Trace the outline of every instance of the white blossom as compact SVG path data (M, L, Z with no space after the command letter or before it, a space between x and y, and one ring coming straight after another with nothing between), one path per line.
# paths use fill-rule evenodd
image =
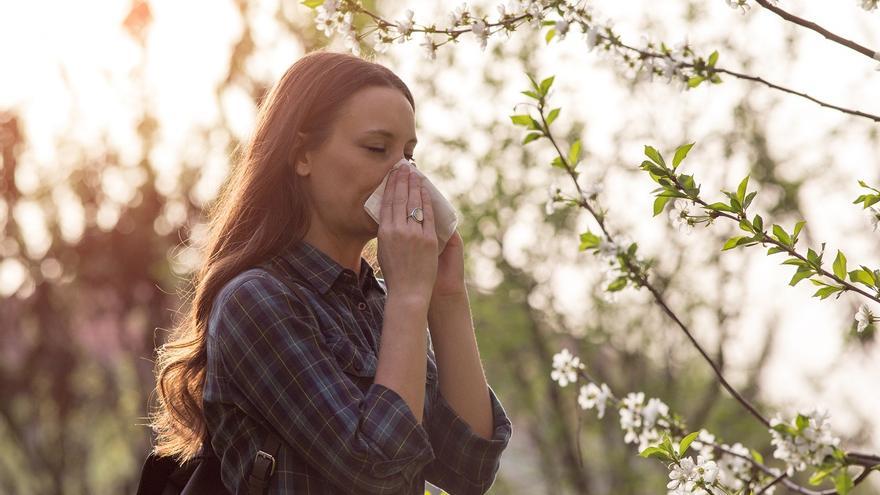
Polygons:
M612 259L617 256L620 246L616 243L612 241L607 238L603 237L600 242L598 246L597 251L600 257Z
M328 37L332 36L336 30L337 27L338 17L335 10L331 11L326 10L322 5L317 8L317 14L315 20L316 29L323 32Z
M719 482L723 485L738 491L745 487L745 481L750 479L751 475L751 464L747 459L725 452L729 451L747 457L750 455L750 450L738 442L731 446L722 445L723 451L717 462L719 469Z
M578 401L581 408L585 410L589 409L596 408L598 418L603 419L608 399L613 395L606 383L602 383L601 388L592 382L586 385L581 386Z
M560 387L564 387L569 383L575 383L577 379L577 370L586 368L578 357L574 357L566 347L561 351L553 356L553 370L551 373L551 378L559 383Z
M855 315L855 319L857 323L857 332L860 333L867 329L875 320L875 318L870 310L866 304L862 304L857 311Z
M556 184L551 184L548 188L548 193L549 197L545 205L545 213L547 216L551 215L555 212L556 208L556 203L559 199L559 197L561 190Z
M433 41L432 37L430 33L426 33L420 45L423 49L426 57L431 60L436 60L436 53L437 45Z
M567 33L569 29L569 21L564 19L556 20L555 28L561 40L563 39Z
M411 9L407 9L405 13L406 17L404 19L396 21L396 29L398 33L404 36L408 35L412 32L414 24L413 17L414 13ZM399 38L399 42L403 43L404 39L403 37Z
M449 20L452 27L460 25L469 15L469 8L467 3L462 3L460 6L455 8L449 15Z
M752 7L748 4L748 0L726 0L726 2L731 8L736 9L740 9L743 15Z
M797 422L795 417L790 423L786 423L779 414L771 420L771 444L775 446L774 457L783 461L787 464L787 473L792 474L796 471L801 471L810 466L819 466L826 456L833 454L834 449L839 443L839 438L832 435L827 413L814 410L803 415L807 420L807 424L799 433L781 432L772 427L782 424L787 424L792 428L797 429Z
M585 186L581 186L581 196L584 201L595 200L598 196L602 192L603 188L602 184L595 181L593 181Z
M876 231L880 225L880 209L871 206L868 210L869 218L871 222L873 230Z
M656 424L658 419L662 417L668 416L669 410L668 406L657 398L650 398L642 413L643 417L643 423L645 428L651 428Z
M670 481L667 485L667 488L671 490L681 490L677 493L687 493L684 489L686 485L691 479L694 471L696 467L691 457L685 457L678 463L672 465L672 468L669 474Z
M341 22L337 28L339 33L343 36L344 46L354 54L358 56L360 55L360 44L357 38L357 32L353 25L353 16L352 12L346 12Z
M687 234L691 233L693 230L693 221L690 217L690 213L685 202L680 200L675 200L672 207L669 211L669 217L673 224L678 230Z
M598 27L594 24L589 27L589 28L585 34L586 42L588 51L592 51L596 47L598 40Z
M471 26L471 30L479 42L482 50L485 50L489 34L488 33L488 27L483 19L477 19L472 22Z
M544 14L543 7L535 2L531 2L527 8L526 12L530 17L529 22L531 27L535 29L540 29L542 25Z
M717 477L719 469L718 468L716 462L708 458L702 456L698 456L697 465L694 471L695 481L699 483L703 483L707 485L710 485L714 483Z
M692 442L691 447L699 451L699 454L705 457L711 457L714 451L713 444L717 438L705 429L701 429L696 439Z

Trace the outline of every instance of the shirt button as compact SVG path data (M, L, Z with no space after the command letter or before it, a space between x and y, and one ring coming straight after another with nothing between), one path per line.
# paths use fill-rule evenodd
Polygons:
M357 305L358 309L361 310L365 310L367 307L366 303L363 302L359 302Z

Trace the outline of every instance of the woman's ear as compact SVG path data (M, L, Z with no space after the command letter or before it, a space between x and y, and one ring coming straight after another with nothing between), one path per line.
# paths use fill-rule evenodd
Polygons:
M310 175L311 170L311 166L310 162L306 156L296 161L294 165L296 174L303 177Z
M299 157L294 164L296 174L305 177L311 174L311 169L310 152L303 152ZM305 134L300 131L297 135L298 146L305 143Z

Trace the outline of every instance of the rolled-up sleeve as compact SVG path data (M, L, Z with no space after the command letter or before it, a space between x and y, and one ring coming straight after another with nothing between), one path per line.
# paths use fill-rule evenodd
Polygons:
M456 413L438 390L435 396L432 409L426 423L426 429L437 458L425 468L424 475L428 481L453 495L485 494L491 486L500 466L500 456L508 444L512 433L512 425L505 411L493 390L489 386L489 393L494 423L493 434L488 440L474 433L470 426Z
M258 276L245 279L216 302L221 305L212 316L209 337L215 339L224 371L243 397L290 447L341 489L361 493L380 494L403 493L435 456L426 430L417 420L402 397L392 389L373 383L365 393L343 372L327 344L310 309L279 282L271 278Z

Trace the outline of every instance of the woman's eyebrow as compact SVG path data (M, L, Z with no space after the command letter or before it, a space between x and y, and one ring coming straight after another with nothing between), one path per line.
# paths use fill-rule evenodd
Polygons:
M396 136L391 132L384 129L372 129L365 132L364 134L379 134L393 139ZM407 143L417 143L418 141L415 137Z

